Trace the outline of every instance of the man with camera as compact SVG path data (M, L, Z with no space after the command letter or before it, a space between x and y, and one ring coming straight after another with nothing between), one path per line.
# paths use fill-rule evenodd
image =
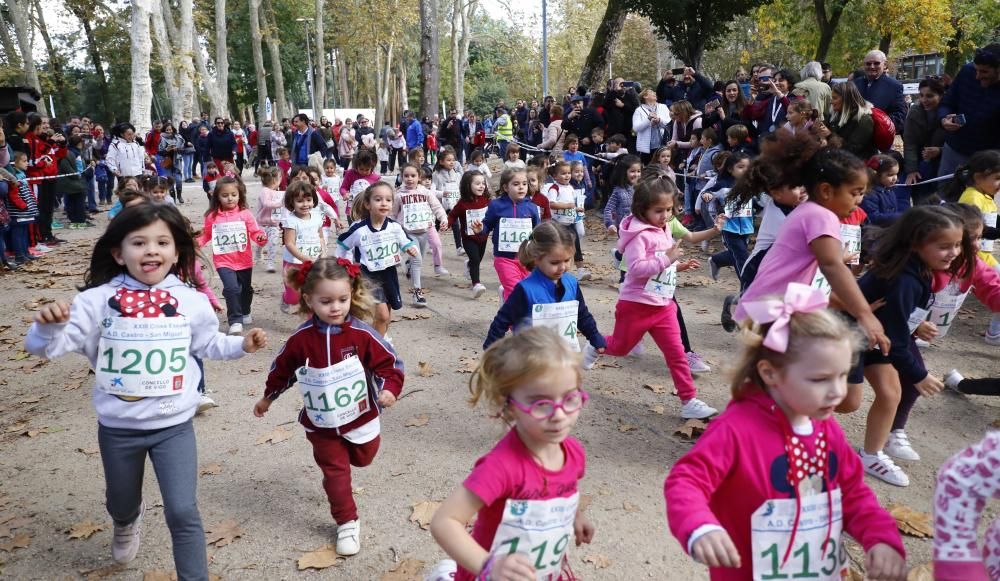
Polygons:
M994 43L976 50L973 62L964 65L952 82L938 109L942 127L948 132L942 151L938 175L946 175L954 172L957 167L965 163L970 156L978 151L1000 148L1000 59L1000 43Z

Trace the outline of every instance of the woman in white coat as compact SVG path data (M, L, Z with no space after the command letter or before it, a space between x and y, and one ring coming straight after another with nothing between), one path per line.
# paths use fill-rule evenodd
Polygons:
M650 163L652 154L664 144L664 132L670 120L670 112L666 105L658 103L655 91L646 88L640 95L641 105L633 112L632 127L636 134L636 147L643 165Z

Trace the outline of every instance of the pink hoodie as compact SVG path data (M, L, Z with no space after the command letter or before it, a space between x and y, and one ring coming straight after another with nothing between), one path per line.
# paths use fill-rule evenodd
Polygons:
M284 204L284 192L271 189L267 187L262 187L258 200L258 205L256 213L256 218L258 223L261 227L274 226L279 226L279 223L273 219L272 210L282 208Z
M794 498L787 476L788 459L780 416L773 399L764 392L756 391L730 403L724 413L712 422L693 448L674 465L665 481L664 490L670 530L687 551L691 534L704 525L719 525L728 532L740 554L742 568L714 568L709 571L712 581L751 579L753 566L750 523L752 514L768 500ZM841 489L844 531L860 542L866 551L878 543L885 543L905 557L905 551L894 518L880 506L877 497L864 481L864 470L857 453L850 445L837 421L832 419L813 421L813 436L799 436L806 445L814 447L817 434L825 431L828 445L831 487Z
M972 292L982 304L994 313L1000 312L1000 274L981 259L977 257L975 263L975 269L971 277L958 279L959 291L965 293L972 286ZM932 292L938 292L944 289L953 279L953 275L946 271L934 271L934 277L932 283Z
M644 288L649 279L655 276L670 266L671 261L666 254L674 245L671 235L665 230L638 219L631 215L623 219L619 227L619 240L617 244L617 250L622 253L624 261L628 268L619 292L619 299L656 306L664 306L672 300L659 295L648 292Z

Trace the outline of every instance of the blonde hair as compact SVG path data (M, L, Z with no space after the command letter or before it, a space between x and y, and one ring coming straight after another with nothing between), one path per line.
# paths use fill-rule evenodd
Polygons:
M355 199L351 208L351 215L353 220L362 220L370 217L370 213L369 209L365 207L365 204L370 202L371 197L376 189L382 187L388 188L391 197L394 197L395 191L391 184L381 181L377 181L370 185L359 195Z
M539 166L530 166L525 170L517 170L525 173L526 175L531 174L535 175L537 182L537 187L533 192L531 188L530 180L528 186L528 197L529 199L535 194L539 193L543 184L544 184L547 176L545 169Z
M318 258L313 264L303 281L299 275L303 265L297 265L289 268L285 275L286 280L291 287L299 291L300 295L299 302L300 312L311 316L312 312L305 300L306 295L311 294L319 283L325 280L335 281L340 280L347 280L351 288L351 299L350 316L370 323L374 320L375 303L362 275L351 277L345 267L338 263L337 259L332 257Z
M537 260L559 247L567 248L571 255L575 249L575 235L567 227L552 221L546 221L535 227L528 239L522 242L518 251L518 260L528 270L534 269Z
M787 350L783 353L775 351L763 345L763 341L771 327L771 323L762 325L748 319L741 324L740 333L743 350L731 374L731 392L734 399L739 399L754 391L765 389L765 384L759 374L757 365L759 361L766 360L779 369L799 359L810 340L848 341L852 354L852 363L856 361L863 346L864 339L859 330L850 326L842 316L828 309L809 312L800 312L792 315L789 325L789 337Z
M582 385L581 364L581 355L573 350L554 330L546 327L532 327L497 341L486 350L469 381L470 403L474 406L482 401L490 408L490 412L496 416L511 420L507 406L507 399L514 390L528 382L536 379L554 369L563 368L572 369L576 375L578 388Z

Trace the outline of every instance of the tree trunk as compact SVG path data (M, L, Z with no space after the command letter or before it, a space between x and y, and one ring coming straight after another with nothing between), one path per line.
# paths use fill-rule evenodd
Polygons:
M628 12L620 0L610 0L601 22L596 32L594 40L578 80L578 85L595 88L604 86L602 80L605 76L612 54L612 50L621 34Z
M323 35L324 31L323 19L324 13L324 0L315 0L315 5L316 13L315 17L316 29L315 56L317 76L313 78L315 80L313 89L316 106L318 110L313 112L317 120L322 116L322 112L326 105L326 61Z
M290 110L286 98L282 65L280 57L280 46L278 36L278 30L270 0L263 0L262 5L266 23L266 28L264 32L264 37L267 44L271 63L271 72L274 84L275 100L275 108L274 121L279 123L282 118L290 116Z
M888 32L881 37L879 45L879 49L888 56L890 52L890 48L893 36L891 32Z
M962 53L960 48L965 34L957 18L951 19L955 30L954 36L948 41L945 55L944 72L952 77L956 76L963 63Z
M816 51L815 60L821 62L826 61L829 50L841 17L846 6L850 0L832 0L831 12L828 17L826 10L826 0L813 0L814 12L820 33L820 39Z
M182 117L183 105L179 97L178 85L173 60L173 48L168 37L160 0L153 0L155 4L151 12L157 51L163 73L167 97L171 107L171 119L176 127Z
M401 104L401 106L404 111L410 109L409 98L407 88L407 67L404 59L401 58L397 60L397 71L398 91L397 89L398 100Z
M149 69L152 46L149 29L150 23L151 0L133 0L130 32L131 38L131 96L130 121L135 125L137 135L144 135L151 127L151 117L150 112L152 96L152 85Z
M21 60L16 50L8 30L8 25L2 11L0 11L0 47L2 47L6 56L7 62L12 68L20 68L22 65Z
M452 20L452 36L451 40L452 54L453 92L456 110L460 112L465 111L464 79L468 68L468 52L471 39L471 24L478 6L478 0L454 0Z
M431 117L438 111L439 105L440 77L439 55L440 43L438 20L438 0L419 0L421 36L421 48L420 52L421 74L420 86L421 90L420 107L421 115Z
M338 82L341 92L341 107L346 108L351 108L351 103L350 92L348 84L348 65L343 57L343 53L338 50L337 68Z
M20 50L28 86L34 88L41 96L41 89L37 70L33 58L30 39L31 33L27 11L25 5L26 0L7 0L11 19ZM38 110L43 115L47 115L47 109L43 97L38 104Z
M220 111L213 114L225 117L229 117L228 96L228 82L229 68L227 39L226 0L215 0L216 51L215 63L216 73L216 78L215 82L220 99L219 105Z
M55 91L64 105L68 101L66 93L66 83L62 63L62 58L58 53L52 43L45 21L42 8L38 0L35 0L34 5L36 13L36 23L49 57L49 66L51 70L55 87Z
M261 0L249 0L249 17L253 58L255 69L257 85L258 116L257 127L262 127L267 118L266 108L267 88L266 73L264 67L261 43L262 37L259 19Z
M191 120L195 118L196 97L194 88L195 72L191 51L193 36L193 0L179 0L180 16L180 27L178 31L173 30L173 17L169 10L170 2L164 2L163 9L168 31L171 37L175 39L175 44L179 58L177 70L179 78L179 96L182 102L181 114L184 119Z
M376 55L376 110L374 124L376 131L382 130L383 122L386 117L386 104L388 103L391 73L394 48L394 41L390 41L388 45L384 47L380 47L375 50L385 52L385 59L383 64L379 51Z
M80 21L84 30L87 40L87 46L88 54L95 68L99 85L104 112L108 120L112 119L114 115L110 99L110 93L102 59L100 54L99 47L94 35L86 9L80 4L71 2L67 2L67 7Z
M208 97L210 105L210 109L213 116L228 117L228 109L225 98L221 93L218 86L210 75L198 41L198 36L197 31L193 29L192 40L192 48L198 72L201 78L203 88Z

